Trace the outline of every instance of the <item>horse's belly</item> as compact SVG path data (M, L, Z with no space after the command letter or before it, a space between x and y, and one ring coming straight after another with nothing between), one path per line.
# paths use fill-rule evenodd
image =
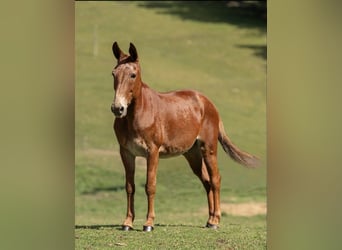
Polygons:
M159 154L160 158L167 158L176 156L181 155L188 151L191 148L192 144L190 145L177 146L171 145L161 145L159 148ZM134 155L137 156L146 157L148 152L148 148L146 144L142 139L137 138L128 142L126 146L129 151Z
M181 155L185 153L193 146L194 142L193 143L180 145L177 146L173 145L162 145L159 149L159 156L162 158L167 158L176 156Z
M167 158L176 156L181 155L187 151L189 149L185 149L174 147L169 147L161 146L159 149L159 156L162 158Z

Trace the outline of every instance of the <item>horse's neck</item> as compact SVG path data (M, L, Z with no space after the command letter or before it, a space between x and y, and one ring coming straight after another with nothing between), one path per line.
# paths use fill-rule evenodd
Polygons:
M151 100L156 100L156 96L159 94L156 91L151 88L146 84L142 82L142 84L140 94L140 103L144 106L151 104Z
M129 112L127 116L127 120L129 128L130 129L137 132L149 127L154 123L157 114L156 109L158 109L158 93L146 85L147 84L142 83L140 94L134 101L130 107L129 105Z
M143 113L146 109L150 110L154 107L151 107L155 104L151 102L157 100L156 96L159 94L155 91L156 90L151 89L148 85L142 82L140 91L139 96L136 97L134 101L134 112L135 113L131 114L135 116L136 114Z

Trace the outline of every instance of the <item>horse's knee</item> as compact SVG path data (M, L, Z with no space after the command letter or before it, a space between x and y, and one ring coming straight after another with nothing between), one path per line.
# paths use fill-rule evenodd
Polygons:
M151 184L146 184L145 187L145 193L148 195L154 195L156 192L156 185L154 184L155 185Z
M126 183L126 193L129 194L134 195L135 191L135 184L132 184Z

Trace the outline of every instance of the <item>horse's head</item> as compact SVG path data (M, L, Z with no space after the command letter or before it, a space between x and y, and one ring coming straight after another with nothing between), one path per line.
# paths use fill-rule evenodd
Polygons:
M137 96L140 95L141 85L141 72L138 57L137 51L134 45L130 43L129 51L129 55L124 54L121 50L115 41L112 46L112 50L114 55L117 60L117 64L112 71L112 74L114 78L114 89L115 93L114 100L111 106L111 109L115 116L119 118L126 116L128 107Z

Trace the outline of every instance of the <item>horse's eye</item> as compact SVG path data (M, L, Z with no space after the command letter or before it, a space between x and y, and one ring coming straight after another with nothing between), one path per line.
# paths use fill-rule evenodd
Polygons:
M129 76L132 78L135 78L136 76L137 75L133 73Z

